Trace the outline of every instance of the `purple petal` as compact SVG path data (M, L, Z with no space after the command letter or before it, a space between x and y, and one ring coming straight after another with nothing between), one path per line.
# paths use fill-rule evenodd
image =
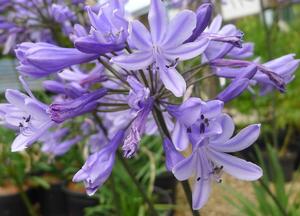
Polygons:
M226 55L229 57L235 59L243 59L248 58L253 56L254 48L254 44L252 43L244 43L242 46L242 48L235 47Z
M75 182L80 182L84 180L88 177L88 173L86 172L82 169L78 171L73 177L72 181Z
M119 66L129 70L136 70L143 69L150 65L152 62L153 64L153 56L151 52L136 52L129 55L122 55L115 57L114 56L111 60L111 62L116 64Z
M223 143L229 140L230 138L233 134L235 126L233 121L231 117L230 116L226 114L222 114L216 121L218 121L220 124L222 129L222 133L221 134L216 136L217 137L212 137L210 140L211 143Z
M76 137L70 140L67 140L59 144L54 148L52 152L49 152L57 156L63 155L64 154L68 151L69 151L72 146L78 143L81 139L81 137L79 136Z
M25 100L26 112L33 116L40 121L44 121L49 120L49 116L46 111L46 107L42 104L33 99L29 98L28 98L26 99Z
M181 124L183 124L188 127L192 125L200 117L200 113L202 110L202 106L203 102L200 98L192 97L185 101L178 107L179 106L174 107L170 106L169 105L168 110L172 116L173 116L178 120L179 120Z
M83 53L74 48L63 48L55 46L40 46L37 42L36 47L29 49L26 55L27 61L37 68L42 69L50 73L59 71L67 67L77 64L88 62L98 57L98 55L94 54L89 54Z
M165 37L166 29L168 25L167 11L166 10L164 3L160 0L151 0L151 3L148 15L149 24L150 26L153 43L157 43L161 42L164 37Z
M200 179L200 180L195 182L192 195L193 205L193 209L196 210L201 209L206 203L209 197L211 189L210 180L208 179Z
M198 8L196 12L197 16L197 23L192 35L191 36L186 42L190 42L194 41L198 38L208 25L210 21L212 13L213 7L214 6L210 3L207 3L203 4Z
M124 43L117 44L113 43L101 43L98 41L94 39L89 36L85 36L87 37L81 37L75 40L75 47L79 50L84 53L91 54L98 54L98 55L107 53L109 52L122 50L124 47Z
M209 32L212 33L218 33L219 29L220 30L222 23L222 19L221 15L219 15L215 17L212 22L209 28Z
M196 168L197 159L194 153L187 158L181 161L177 164L175 166L172 171L175 177L180 181L186 180L187 179L192 176Z
M159 69L160 73L160 77L162 81L166 88L167 89L171 91L176 97L180 97L183 96L186 90L186 83L184 79L180 73L174 68L164 68L160 67Z
M223 110L224 104L221 100L210 100L212 101L208 101L202 105L201 110L202 114L206 117L205 118L211 119L209 118L213 118L221 114L222 110Z
M187 10L184 10L176 15L169 24L167 33L163 41L163 45L162 46L166 49L174 47L177 47L183 43L192 33L196 25L196 18L195 14L191 11Z
M223 170L229 174L241 180L252 181L259 179L262 175L262 169L258 166L252 163L238 158L225 153L218 152L214 150L211 149L207 151L208 157L213 161L219 166L223 166Z
M263 65L268 68L275 68L283 65L290 61L294 60L294 58L295 54L289 54L284 56L283 56L279 58L274 59L264 64Z
M177 164L182 160L185 158L175 149L173 144L169 138L165 138L163 144L163 146L166 158L166 167L168 171L172 171L173 167Z
M207 47L209 43L209 40L206 38L202 38L201 40L184 44L174 49L169 49L164 51L164 56L168 59L172 60L177 59L182 61L190 59L196 57L200 55L204 52Z
M219 143L215 142L210 146L217 151L222 152L235 152L243 150L247 148L255 142L259 136L260 132L260 124L255 124L247 127L242 130L235 136L229 140L224 143Z
M135 48L139 50L148 50L152 48L152 41L151 36L149 32L145 26L139 21L138 20L134 20L131 24L131 33L129 37L129 42L130 46Z
M242 79L237 78L221 92L217 95L216 99L221 100L225 103L226 103L242 94L247 88L249 84L250 80L247 78L240 78Z
M24 94L17 90L7 89L5 93L5 96L8 102L12 104L21 109L23 109L25 106L25 99L30 97L28 97L28 96Z
M176 149L179 151L183 151L188 147L189 141L188 136L186 130L187 130L185 126L184 126L180 123L177 121L173 130L172 135L172 140Z

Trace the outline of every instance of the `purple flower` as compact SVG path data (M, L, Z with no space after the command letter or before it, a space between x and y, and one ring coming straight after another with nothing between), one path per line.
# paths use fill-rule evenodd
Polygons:
M50 12L51 10L51 14L56 22L60 23L64 23L66 21L71 20L75 20L76 18L76 16L74 12L69 9L66 5L52 4L51 7Z
M218 76L233 79L247 72L240 69L254 64L257 66L258 70L251 80L252 85L258 84L261 88L260 94L263 95L269 92L275 88L282 92L286 91L285 90L285 85L291 82L294 78L294 74L299 65L299 60L294 58L294 54L289 54L262 64L254 62L250 62L242 60L218 59L211 62L211 65L216 66L215 74Z
M61 128L53 132L54 131L49 131L45 134L39 139L43 144L42 143L42 148L41 150L46 153L50 154L54 156L59 156L65 154L71 147L79 142L82 138L81 136L77 136L71 139L65 140L63 142L63 138L67 136L69 132L69 129L65 128Z
M196 42L184 43L192 34L196 26L196 15L191 11L186 10L181 12L168 24L167 12L163 3L161 0L152 0L148 17L151 33L146 28L140 21L133 21L131 24L131 29L129 39L129 45L133 48L138 50L129 55L122 55L115 57L113 57L111 61L123 68L130 70L135 70L144 69L148 66L154 64L154 69L158 71L161 79L167 89L171 91L175 96L179 97L183 95L186 89L186 83L182 76L176 69L177 62L193 58L201 54L205 49L208 44L208 39L204 38Z
M17 151L21 151L33 144L36 141L51 127L55 125L55 124L50 118L46 111L48 106L38 101L34 97L30 97L16 90L7 89L5 95L5 96L10 105L6 104L5 107L4 113L2 113L2 117L6 125L8 125L12 128L19 128L19 133L13 142L11 148L13 152Z
M193 98L188 99L179 106L169 106L168 111L172 116L176 118L176 122L172 134L172 140L176 149L179 151L185 150L188 146L189 141L188 137L188 133L190 129L191 125L201 118L206 117L204 118L210 119L215 117L220 114L223 108L223 102L218 100L214 100L206 102L203 101L199 98Z
M253 46L249 45L250 44L242 45L243 33L237 29L234 25L230 24L226 25L221 28L222 22L222 18L219 14L218 16L214 18L211 24L204 32L200 37L205 37L210 38L210 42L207 48L204 53L202 61L205 62L213 60L213 59L222 58L227 55L236 56L235 54L242 54L244 58L252 56Z
M73 180L75 182L79 182L83 181L85 185L88 196L92 196L96 192L98 188L102 186L104 182L108 179L112 171L115 161L115 154L118 147L121 143L124 137L124 131L119 131L112 139L107 146L100 151L93 154L89 156L89 157L81 169L74 175Z
M150 97L150 92L148 88L146 88L133 77L129 76L127 80L131 88L128 97L128 104L131 108L131 112L134 112L136 115L129 129L129 131L124 141L122 148L124 152L124 156L128 158L132 157L136 152L138 148L141 139L141 135L144 133L149 114L152 110L154 101L152 97Z
M124 5L121 0L113 0L101 6L97 14L94 12L91 7L87 7L88 16L92 27L88 36L80 37L75 40L75 47L79 50L86 53L91 53L102 54L114 51L122 50L125 46L125 43L128 36L128 23L124 16Z
M173 173L178 180L183 181L194 175L196 179L193 191L193 209L200 209L207 202L210 192L211 181L215 181L219 183L222 181L221 176L223 171L239 179L249 181L256 180L262 176L262 172L261 168L254 164L230 155L229 153L243 150L255 142L259 135L260 129L260 125L258 124L251 125L245 128L235 136L231 138L234 131L234 124L231 118L228 115L224 114L213 120L203 120L204 127L203 127L197 123L192 126L189 136L193 145L193 151L191 155L178 163L177 163L173 169ZM201 138L200 142L195 138L202 137L202 133L210 129L210 135L203 139ZM215 121L220 127L212 129L208 127Z
M52 73L58 72L61 70L70 66L83 63L88 62L97 58L97 55L91 54L86 54L81 52L74 48L64 48L53 45L46 43L23 43L18 46L15 52L17 57L22 65L16 68L20 71L21 75L22 74L37 78L41 77L46 76Z
M90 93L86 93L79 97L73 100L68 101L61 103L55 103L50 105L49 108L48 112L50 113L51 118L54 122L61 123L66 120L86 113L91 112L96 109L98 102L99 99L106 95L107 91L107 89L103 88Z

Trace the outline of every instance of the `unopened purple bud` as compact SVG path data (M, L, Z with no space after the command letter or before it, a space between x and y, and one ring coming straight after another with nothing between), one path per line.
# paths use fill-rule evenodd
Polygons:
M235 80L227 87L220 93L218 95L216 99L220 100L226 103L240 95L244 90L248 87L250 80L246 78L244 78L238 79L238 78Z
M196 12L197 16L197 22L196 27L193 32L194 33L190 36L191 37L184 42L188 43L186 42L192 42L196 40L198 38L208 25L210 21L212 15L213 5L210 3L207 3L203 4L198 8Z
M91 93L88 93L84 94L78 98L74 99L74 100L62 103L52 104L50 105L49 110L51 118L54 122L60 123L66 120L67 119L75 117L94 110L97 106L97 100L101 98L106 95L107 91L107 89L103 88L98 90Z

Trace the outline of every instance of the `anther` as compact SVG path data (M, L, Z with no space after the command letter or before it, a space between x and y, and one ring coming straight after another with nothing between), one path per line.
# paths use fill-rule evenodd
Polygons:
M30 121L31 117L31 115L29 115L27 119L24 121L28 123Z
M188 128L187 129L187 133L191 133L192 132L190 127Z
M205 132L205 126L202 122L200 125L200 132L201 134Z

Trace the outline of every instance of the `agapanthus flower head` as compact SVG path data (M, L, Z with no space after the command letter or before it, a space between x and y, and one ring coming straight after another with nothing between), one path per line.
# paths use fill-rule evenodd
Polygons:
M0 36L5 36L5 42L0 44L3 48L3 53L7 54L14 50L17 44L25 41L42 42L48 42L53 44L60 43L61 38L68 37L72 29L72 22L78 22L80 21L75 14L75 11L79 12L82 8L79 4L80 1L73 3L71 8L67 6L70 1L56 1L52 0L42 1L29 1L12 0L8 1L4 1L0 3L0 11L5 11L5 16L1 16L0 21Z

